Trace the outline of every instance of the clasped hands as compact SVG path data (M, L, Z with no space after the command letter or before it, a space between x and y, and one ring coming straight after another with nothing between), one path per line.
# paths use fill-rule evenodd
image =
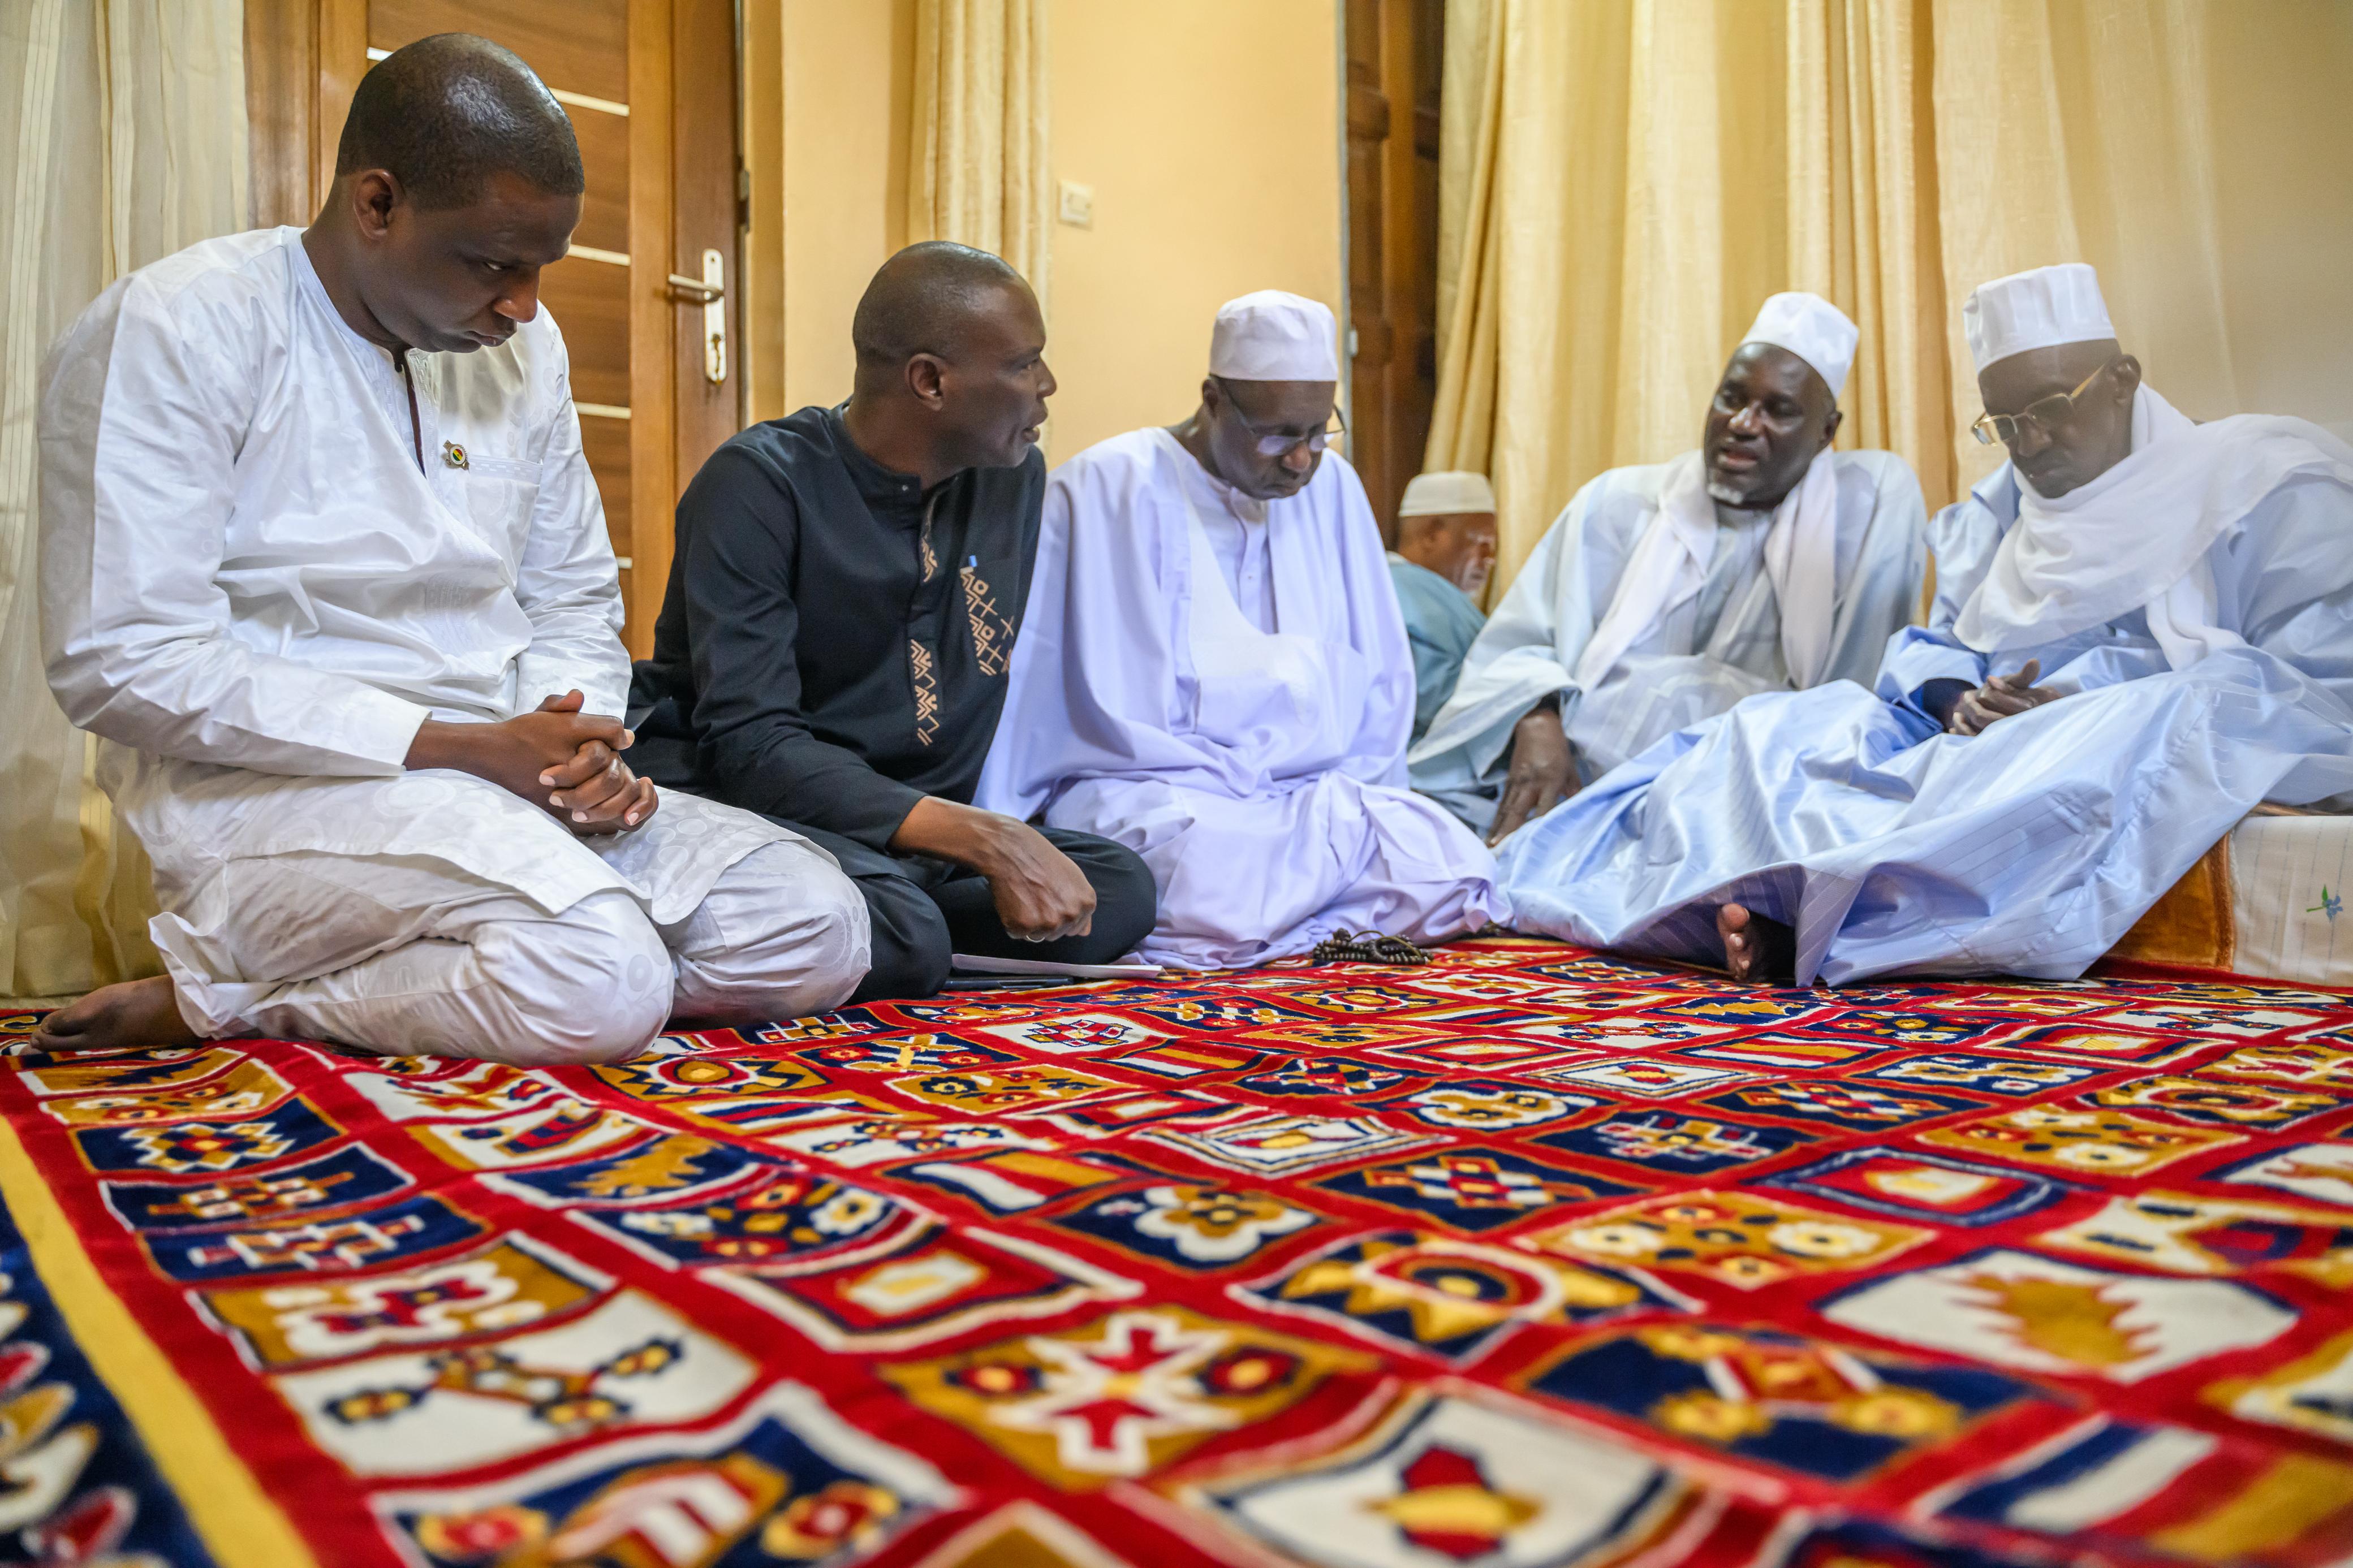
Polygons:
M1965 736L1978 735L2000 719L2021 713L2058 699L2062 692L2032 685L2040 671L2039 660L2031 660L2013 675L1990 677L1983 686L1965 691L1955 702L1944 724L1949 733Z
M584 713L585 694L577 689L544 699L535 710L497 723L454 723L430 720L421 726L405 761L410 769L448 768L478 776L545 809L576 836L586 837L624 832L642 825L659 807L657 786L635 775L618 754L632 745L634 737L618 718Z

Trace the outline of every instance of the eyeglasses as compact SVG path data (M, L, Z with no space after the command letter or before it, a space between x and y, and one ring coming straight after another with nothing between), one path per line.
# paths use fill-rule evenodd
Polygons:
M1979 444L2013 443L2030 427L2045 436L2072 413L2075 403L2099 377L2121 362L2121 356L2099 366L2072 391L2041 398L2016 416L1981 414L1969 427Z
M1261 456L1271 458L1283 456L1303 444L1312 452L1321 454L1334 439L1346 434L1345 421L1335 406L1331 422L1322 430L1302 435L1271 432L1243 416L1229 392L1228 400L1233 416L1254 438L1256 450ZM1219 377L1221 386L1226 378Z

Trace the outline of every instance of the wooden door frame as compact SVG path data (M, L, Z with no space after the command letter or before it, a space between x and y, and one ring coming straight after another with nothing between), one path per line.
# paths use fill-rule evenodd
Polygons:
M628 626L631 655L649 656L674 554L674 512L680 488L675 412L675 347L681 307L671 298L665 279L674 265L671 41L671 0L629 0L630 184L628 232L632 261L629 306L632 570Z
M1345 284L1349 320L1348 410L1352 430L1362 437L1348 447L1386 537L1395 543L1396 511L1406 486L1423 465L1434 390L1435 322L1436 210L1421 197L1425 148L1434 162L1435 119L1424 115L1419 89L1424 67L1442 58L1442 44L1426 52L1420 27L1435 0L1362 0L1340 7L1342 187ZM1356 262L1358 250L1366 250L1374 284L1360 290ZM1359 176L1369 182L1364 213L1356 206ZM1370 79L1358 81L1356 64L1370 64Z
M1357 343L1353 308L1351 277L1353 215L1349 196L1349 67L1347 0L1335 0L1333 6L1333 37L1335 84L1335 113L1334 129L1335 161L1333 173L1338 193L1337 259L1338 327L1342 350L1337 403L1346 426L1342 447L1353 466L1356 459L1354 363Z
M629 318L631 505L629 642L634 655L649 653L673 555L672 517L680 484L674 361L681 310L665 286L678 250L673 221L672 0L628 0L630 191L628 226L631 259ZM366 0L245 0L247 88L251 142L253 220L258 224L309 224L332 184L335 153L351 97L367 67ZM731 337L743 342L740 237L731 234L726 244L736 256L729 279ZM742 354L731 345L739 405Z

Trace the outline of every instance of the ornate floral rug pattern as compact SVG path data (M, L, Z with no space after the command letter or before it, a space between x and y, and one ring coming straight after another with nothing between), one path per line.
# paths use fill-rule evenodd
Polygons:
M661 1568L860 1563L1012 1568L1303 1563L1339 1568L2147 1563L2320 1568L2353 1552L2353 995L2132 973L2056 985L1932 984L1775 992L1528 941L1461 943L1422 969L1343 965L885 1004L749 1031L674 1035L627 1067L533 1070L257 1041L96 1057L1 1058L0 1558L48 1563Z

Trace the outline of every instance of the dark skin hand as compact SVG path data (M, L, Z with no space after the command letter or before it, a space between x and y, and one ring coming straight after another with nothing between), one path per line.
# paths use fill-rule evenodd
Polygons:
M2031 660L2013 675L1991 677L1983 686L1966 691L1953 705L1945 725L1949 732L1966 737L1978 734L2000 719L2021 713L2059 699L2062 692L2032 685L2040 670L2039 661Z
M581 837L606 835L638 826L658 809L658 794L649 781L638 780L618 756L634 740L619 719L582 713L584 696L577 689L544 700L535 710L499 723L453 723L429 720L421 726L404 762L409 769L447 768L484 779L544 809Z
M1035 829L1015 818L934 797L919 800L889 843L894 853L928 855L975 870L988 881L997 911L1008 934L1024 941L1043 942L1090 932L1097 898L1092 887L1077 866Z
M1492 847L1525 823L1575 795L1580 787L1571 748L1560 721L1557 698L1549 698L1516 722L1510 749L1510 763L1497 812L1486 840Z

